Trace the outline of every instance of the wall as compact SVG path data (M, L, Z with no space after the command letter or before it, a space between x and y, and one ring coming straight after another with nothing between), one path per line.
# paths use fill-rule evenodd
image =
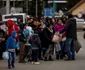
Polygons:
M73 15L78 15L79 13L79 11L81 11L85 10L85 1L83 4L78 7L74 10L72 12Z

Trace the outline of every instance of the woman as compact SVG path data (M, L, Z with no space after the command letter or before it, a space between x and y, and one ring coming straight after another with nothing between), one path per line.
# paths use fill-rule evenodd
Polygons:
M52 55L53 51L52 53L53 45L52 41L53 33L53 25L49 23L47 26L48 27L44 29L43 34L43 48L47 49L44 51L45 55L44 56L44 60L47 61L49 56L49 60L53 60L52 57L53 53Z
M58 47L60 44L61 48L61 51L57 51L56 59L57 57L57 59L61 58L62 59L63 52L63 48L65 41L66 36L64 32L61 37L61 38L65 40L63 41L61 41L57 44L59 44ZM61 19L59 19L58 18L57 23L54 27L54 29L55 33L59 34L60 32L61 31L65 28L65 24L63 24ZM60 36L61 35L59 35L59 36Z

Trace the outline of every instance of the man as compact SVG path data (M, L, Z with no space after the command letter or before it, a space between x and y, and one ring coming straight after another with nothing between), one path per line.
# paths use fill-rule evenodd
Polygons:
M20 30L23 30L24 28L24 26L22 22L21 23L21 19L22 18L18 17L17 22L20 28Z
M19 63L25 63L24 57L25 55L25 46L26 40L26 36L24 32L25 31L21 31L20 29L19 35L20 47L20 52L19 59Z
M76 20L74 18L73 20L73 15L71 14L69 14L68 17L69 18L66 25L65 29L60 32L61 33L63 33L65 30L66 34L66 38L67 37L66 41L65 48L67 55L68 58L65 60L75 60L75 51L74 42L77 38L76 24Z

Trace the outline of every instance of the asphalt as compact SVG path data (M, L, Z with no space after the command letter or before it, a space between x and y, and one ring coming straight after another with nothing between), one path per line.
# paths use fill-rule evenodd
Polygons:
M85 70L85 39L83 39L83 34L85 33L81 32L78 32L78 39L80 42L82 46L82 47L78 53L77 55L76 53L76 60L74 61L68 61L60 60L50 61L44 62L46 61L40 61L41 64L39 65L34 65L29 62L26 64L22 64L18 63L17 59L15 65L16 67L13 69L10 70ZM7 67L7 61L0 61L0 70L8 70Z

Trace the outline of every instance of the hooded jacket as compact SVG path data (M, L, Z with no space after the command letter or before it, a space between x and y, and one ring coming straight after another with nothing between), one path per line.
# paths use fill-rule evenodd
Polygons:
M8 39L6 43L6 51L8 51L10 49L15 49L16 47L16 38L15 40L16 31L13 31L12 34Z
M37 34L33 34L30 38L29 43L31 44L32 48L33 49L37 49L41 48L41 43L40 39Z
M13 30L14 32L15 29L14 24L12 20L8 20L7 23L9 25L8 30L8 36L11 36Z
M76 29L77 31L76 26L76 20L73 18L71 18L67 21L66 26L62 31L59 32L61 33L65 32L66 34L67 39L68 38L72 38L77 39L77 33Z

